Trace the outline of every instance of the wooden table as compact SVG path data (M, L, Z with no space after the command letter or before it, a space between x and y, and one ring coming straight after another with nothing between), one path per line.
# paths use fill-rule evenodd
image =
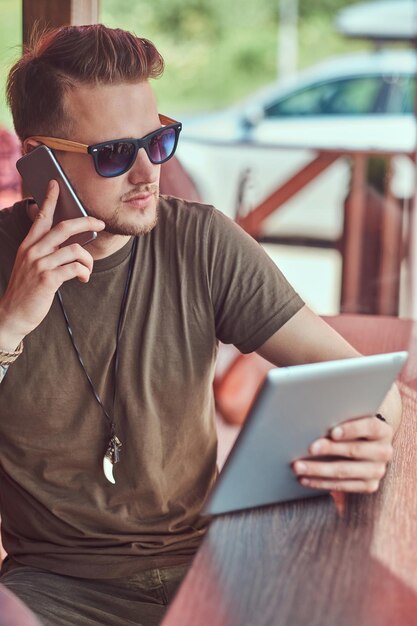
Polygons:
M401 376L401 389L404 406L403 421L396 437L395 455L380 489L376 494L343 496L334 500L328 496L272 506L217 518L212 524L190 570L164 620L163 626L412 626L417 624L417 464L417 323L396 318L343 315L327 320L364 354L406 349L410 350L410 358Z
M41 626L41 624L33 613L24 605L22 601L18 598L8 589L3 585L0 584L0 626Z

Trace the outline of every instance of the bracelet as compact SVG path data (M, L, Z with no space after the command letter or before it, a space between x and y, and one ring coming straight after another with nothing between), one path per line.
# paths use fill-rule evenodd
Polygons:
M382 414L378 413L375 416L375 417L384 422L387 423L387 420L386 419Z
M17 348L13 351L8 351L0 348L0 365L8 365L12 363L22 354L23 350L23 341L21 341Z

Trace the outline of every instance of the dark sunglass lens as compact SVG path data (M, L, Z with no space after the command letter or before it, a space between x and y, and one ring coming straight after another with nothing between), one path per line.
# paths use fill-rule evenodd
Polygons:
M106 145L100 148L97 155L97 161L98 169L101 175L106 177L119 175L129 168L135 155L135 148L134 144L126 142L117 142Z
M151 139L148 146L150 159L155 163L160 163L170 158L174 153L176 141L176 130L172 128L161 130L159 133L154 135Z

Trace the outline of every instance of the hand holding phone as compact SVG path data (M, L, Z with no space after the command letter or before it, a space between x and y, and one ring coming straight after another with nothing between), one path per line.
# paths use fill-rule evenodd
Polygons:
M93 258L89 252L79 244L64 245L82 233L104 230L105 225L102 221L90 216L76 218L63 221L61 228L53 228L53 219L59 191L58 183L54 180L48 185L45 200L41 205L39 214L17 251L15 262L5 293L0 299L0 346L6 350L14 350L23 338L40 324L49 311L57 289L65 282L76 278L84 283L88 283L93 266Z
M57 180L59 187L59 195L54 214L53 225L64 220L87 216L87 213L54 154L47 146L40 145L25 155L17 161L16 167L22 177L24 185L24 190L31 194L40 208L45 199L50 179ZM85 245L94 239L97 235L96 231L80 232L63 243L67 245L75 242L81 245Z

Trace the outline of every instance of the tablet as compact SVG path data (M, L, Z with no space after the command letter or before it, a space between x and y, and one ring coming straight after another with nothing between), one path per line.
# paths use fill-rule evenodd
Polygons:
M290 466L296 458L308 456L308 448L314 440L325 435L331 427L348 419L376 413L380 404L406 361L407 352L390 353L272 369L268 374L203 510L203 515L213 515L307 497L315 497L329 492L304 487L300 485Z

